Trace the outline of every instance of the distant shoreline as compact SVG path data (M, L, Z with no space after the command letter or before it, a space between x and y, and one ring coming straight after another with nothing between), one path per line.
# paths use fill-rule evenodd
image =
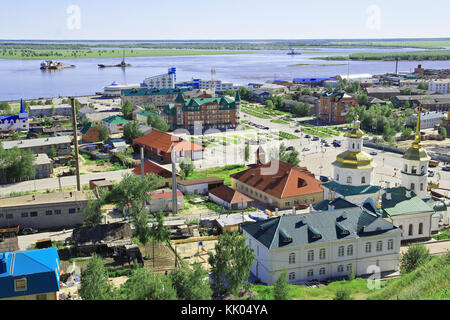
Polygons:
M314 57L310 59L318 60L341 61L346 61L350 60L355 61L394 61L397 59L400 61L445 61L450 60L450 50L436 50L432 51L414 51L406 52L384 53L355 53L348 56L338 56L318 57Z

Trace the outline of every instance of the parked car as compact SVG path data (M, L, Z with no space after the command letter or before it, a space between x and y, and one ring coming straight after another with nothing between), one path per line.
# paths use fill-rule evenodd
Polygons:
M25 235L38 233L38 230L33 228L24 228L21 232L22 235Z
M311 136L307 134L306 136L305 134L305 138L309 139L310 137L311 139Z
M307 151L310 151L310 149L305 147L305 149L304 147L302 151L304 152Z
M325 147L329 147L331 146L327 143L325 143L324 145Z
M323 182L327 182L331 179L329 177L321 175L319 179L319 180Z
M373 155L373 156L377 155L377 152L373 151L369 153L371 154L369 155Z
M290 151L294 150L294 147L292 146L290 146L286 148L286 151Z
M441 169L444 171L450 171L450 166L446 166Z
M317 136L313 137L312 141L318 141L319 139L319 137L315 137Z
M295 133L300 133L301 132L298 128L297 130L296 128Z

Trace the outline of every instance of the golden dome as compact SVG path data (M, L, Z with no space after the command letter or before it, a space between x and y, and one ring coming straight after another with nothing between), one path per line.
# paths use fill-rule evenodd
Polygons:
M360 152L349 151L345 151L337 156L335 162L333 162L333 165L343 168L358 169L368 169L373 168L372 162L372 158L366 153L362 151Z

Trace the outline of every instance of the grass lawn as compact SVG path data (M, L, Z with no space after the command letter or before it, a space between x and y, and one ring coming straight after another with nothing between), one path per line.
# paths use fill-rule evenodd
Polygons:
M365 300L374 291L367 288L367 280L359 278L352 281L339 281L333 282L326 286L321 286L313 289L303 285L289 285L290 293L290 300L332 300L335 296L337 290L342 287L350 288L352 293L351 296L356 300ZM273 293L273 286L256 285L252 285L251 289L257 292L257 300L274 300ZM381 281L382 288L388 284L391 280Z
M307 128L302 128L302 132L324 138L329 138L332 136L324 133L322 133L322 132Z
M191 179L207 177L214 176L221 178L225 180L225 184L229 186L231 185L231 180L230 175L247 169L247 167L243 165L227 165L227 166L208 169L202 170L195 170L193 174L186 179Z
M274 119L276 120L271 120L272 123L284 124L289 125L289 122L283 121L284 120Z
M294 135L281 131L278 133L280 138L289 139L299 139L300 137Z
M92 50L88 49L74 50L49 50L29 49L25 50L19 49L0 50L0 59L31 60L53 60L70 59L115 58L119 58L123 57L123 50L118 49L114 50ZM126 57L139 57L162 56L177 56L200 55L218 55L241 54L252 54L259 53L255 51L225 50L125 50Z
M450 230L443 230L438 233L440 234L433 235L432 238L436 240L441 240L450 239Z

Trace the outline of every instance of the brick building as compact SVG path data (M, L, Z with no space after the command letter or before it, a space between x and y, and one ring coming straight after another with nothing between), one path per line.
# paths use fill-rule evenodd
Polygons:
M318 113L318 118L322 121L335 124L339 124L346 123L346 116L350 109L350 108L358 105L358 100L354 97L344 93L336 93L328 92L320 96L320 99Z

